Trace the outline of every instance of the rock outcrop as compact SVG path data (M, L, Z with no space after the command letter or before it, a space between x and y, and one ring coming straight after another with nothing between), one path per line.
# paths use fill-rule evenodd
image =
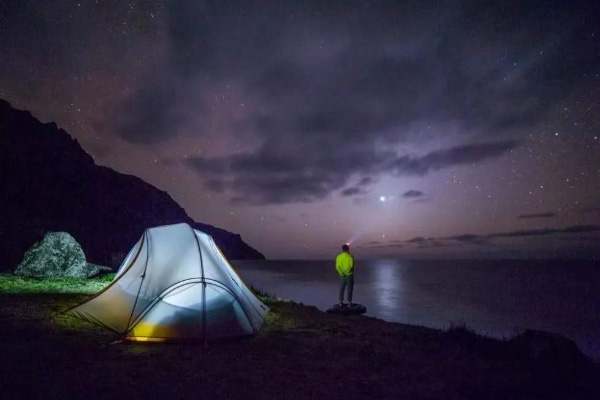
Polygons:
M544 365L561 365L565 366L578 364L585 357L573 340L559 334L529 329L519 335L512 338L510 342L520 350L523 354L527 354L531 361Z
M243 242L239 235L208 225L195 222L186 213L168 194L134 176L122 174L109 168L96 165L92 157L83 150L77 141L53 123L41 123L28 112L14 109L8 102L0 100L0 251L3 261L0 265L0 271L12 270L21 260L25 251L48 231L65 231L72 235L82 247L90 262L115 268L146 228L155 226L185 222L211 235L229 259L264 259L263 255Z
M15 271L16 275L31 277L61 277L84 278L96 275L100 272L99 268L87 263L84 252L81 247L72 236L65 232L50 232L44 236L42 241L35 244L31 249L26 252L23 260L17 267Z

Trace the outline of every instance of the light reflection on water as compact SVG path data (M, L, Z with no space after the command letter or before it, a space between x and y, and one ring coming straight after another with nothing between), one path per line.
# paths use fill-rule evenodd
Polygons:
M367 306L367 314L387 320L446 329L452 323L463 323L480 333L496 337L509 337L527 328L557 332L575 340L586 353L600 360L600 266L589 263L571 263L532 261L429 261L357 260L353 301ZM315 306L323 311L338 301L338 280L333 261L296 261L237 261L233 263L247 283L280 297Z
M404 309L402 302L401 296L404 291L404 281L401 276L401 270L396 263L390 260L374 260L373 268L369 268L368 272L374 276L369 281L374 282L374 288L373 293L382 318L391 318L400 311Z

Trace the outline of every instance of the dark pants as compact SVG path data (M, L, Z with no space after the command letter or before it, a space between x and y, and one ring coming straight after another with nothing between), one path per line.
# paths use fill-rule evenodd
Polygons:
M340 277L339 302L343 302L345 288L348 287L348 291L347 296L348 302L352 303L352 299L354 280L354 276L352 275L348 275L350 276L346 276Z

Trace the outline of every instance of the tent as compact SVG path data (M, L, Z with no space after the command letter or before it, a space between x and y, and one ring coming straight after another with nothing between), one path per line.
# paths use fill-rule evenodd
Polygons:
M177 224L147 229L125 259L111 284L90 300L68 311L71 314L124 335L127 339L141 341L162 341L170 339L196 339L207 340L253 334L260 328L269 309L248 289L216 245L210 236L194 229L187 224Z

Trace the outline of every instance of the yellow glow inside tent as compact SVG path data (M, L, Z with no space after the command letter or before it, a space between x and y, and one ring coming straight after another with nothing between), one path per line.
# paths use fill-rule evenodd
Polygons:
M165 342L166 340L165 338L145 337L138 336L140 337L133 336L130 336L126 337L127 340L139 342Z
M176 329L172 326L166 324L160 325L150 323L142 321L136 325L131 332L131 337L156 338L164 338L173 337Z

